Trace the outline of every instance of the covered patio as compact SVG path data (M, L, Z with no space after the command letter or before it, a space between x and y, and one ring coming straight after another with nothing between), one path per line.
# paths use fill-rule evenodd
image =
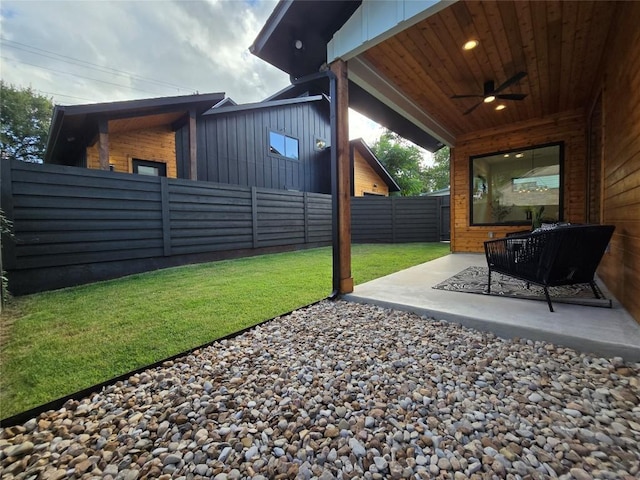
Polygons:
M606 357L622 357L627 361L640 362L640 326L599 280L598 283L606 297L612 300L612 308L608 308L560 303L554 303L555 313L549 312L545 301L528 300L441 290L432 287L471 266L487 266L484 254L460 253L446 256L360 285L356 284L354 292L345 296L345 300L374 304L384 307L413 312L420 315L463 325L477 330L491 332L503 338L522 338L545 341L572 348L580 352Z
M350 186L346 168L348 156L348 108L353 108L428 150L451 146L451 250L457 254L483 252L483 242L531 226L531 219L544 213L544 221L615 225L615 232L598 271L603 284L638 323L640 317L640 59L638 54L640 7L638 2L575 1L376 1L370 0L329 2L281 0L250 49L252 53L291 75L292 84L314 81L331 95L334 109L332 145L336 230L334 234L334 288L337 294L350 294L355 287L350 268ZM479 298L464 299L463 316L496 309L478 309ZM551 321L563 336L566 332L559 326L575 307L561 309ZM407 289L406 305L420 304L421 290ZM459 296L437 291L438 298L456 303ZM621 337L623 341L638 327L631 322ZM549 313L531 306L537 315L544 319ZM362 295L368 286L357 286L354 295ZM599 334L595 321L591 337ZM593 315L605 315L599 308Z

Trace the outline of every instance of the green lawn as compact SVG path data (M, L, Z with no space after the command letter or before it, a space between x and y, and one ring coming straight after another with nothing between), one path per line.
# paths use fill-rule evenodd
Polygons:
M331 247L179 267L126 277L121 279L12 299L2 315L3 342L0 352L0 418L4 418L168 357L326 297L331 291ZM415 243L390 245L354 245L352 252L352 274L357 284L448 254L449 244Z

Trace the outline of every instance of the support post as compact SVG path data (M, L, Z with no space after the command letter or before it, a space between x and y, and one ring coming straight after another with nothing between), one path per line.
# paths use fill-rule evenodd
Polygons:
M110 169L109 164L109 142L108 123L108 119L100 119L98 127L99 127L99 136L98 140L99 160L100 169L107 171Z
M339 272L340 279L339 290L340 294L352 293L354 285L351 273L351 207L350 203L351 181L351 170L348 119L348 85L347 66L345 62L339 59L331 64L331 71L336 75L336 144L331 146L337 151L337 170L338 226Z
M196 113L195 109L190 109L189 112L189 179L193 180L198 180L197 171L197 140L196 117Z

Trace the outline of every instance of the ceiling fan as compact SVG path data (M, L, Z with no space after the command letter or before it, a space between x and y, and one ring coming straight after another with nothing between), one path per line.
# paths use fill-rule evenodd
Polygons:
M470 113L483 103L488 103L497 99L508 100L515 100L519 101L524 99L528 95L519 93L507 94L499 93L501 92L519 81L528 74L525 72L518 72L496 88L494 86L494 80L489 80L484 83L484 90L483 94L457 95L453 95L451 99L472 98L480 98L484 99L463 113L466 115Z

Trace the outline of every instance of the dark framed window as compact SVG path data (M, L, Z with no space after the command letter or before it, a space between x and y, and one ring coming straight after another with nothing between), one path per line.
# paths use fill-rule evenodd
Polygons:
M299 159L299 143L298 139L278 132L269 131L269 154L280 156L287 158L297 160Z
M544 222L562 222L563 162L564 143L554 143L522 149L504 151L470 158L470 225L531 225L533 216Z
M147 160L134 159L132 160L133 168L133 173L144 175L155 176L162 176L166 177L166 164L162 162L151 161Z

